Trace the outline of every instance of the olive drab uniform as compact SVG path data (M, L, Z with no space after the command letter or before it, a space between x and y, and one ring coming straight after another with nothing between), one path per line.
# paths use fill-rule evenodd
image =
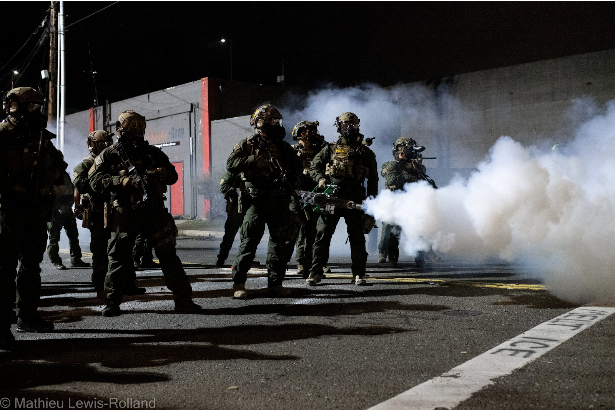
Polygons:
M359 134L359 138L352 142L341 136L336 143L323 148L314 158L311 165L310 174L314 181L325 179L331 183L339 186L340 190L336 193L337 197L360 203L368 196L376 196L378 191L378 177L376 157L373 151L362 143L363 136ZM322 270L328 260L330 244L340 217L344 217L347 227L351 251L351 268L353 277L363 278L365 274L367 257L366 246L363 228L365 223L365 215L361 211L336 208L334 214L321 215L318 221L315 242L313 246L313 259L309 277L321 276Z
M29 127L13 117L9 117L0 124L0 326L10 326L11 312L15 303L17 318L30 319L37 318L37 309L39 305L41 285L40 266L45 251L47 239L47 224L51 219L51 212L54 200L53 186L62 184L62 176L67 166L60 151L53 146L51 140L55 135L39 127Z
M305 207L305 212L309 215L309 219L303 224L298 224L298 234L296 240L292 240L289 244L288 257L290 260L293 248L296 243L296 253L295 257L298 266L303 268L303 277L308 278L313 257L313 248L316 232L316 227L320 214L313 212L311 207ZM314 158L328 143L324 141L320 144L311 146L308 150L300 144L296 144L292 146L302 166L302 172L297 183L298 189L306 191L312 191L317 185L310 176L311 163Z
M71 266L76 267L88 267L89 265L80 260L82 256L78 235L79 237L75 216L72 210L74 202L74 186L70 179L69 173L64 172L62 185L54 186L54 191L55 199L53 209L52 220L48 224L49 239L47 249L47 254L51 262L58 268L65 269L59 254L59 243L62 228L64 228L69 241L69 247L71 259Z
M90 251L92 254L92 266L93 270L91 280L97 292L102 292L104 288L104 282L108 267L107 247L110 236L110 230L105 226L104 215L105 204L110 205L110 194L95 193L89 184L88 173L94 164L95 155L92 152L87 157L73 169L73 183L81 197L81 204L88 208L83 212L90 213L85 218L84 227L90 230Z
M249 206L248 195L245 191L245 185L241 178L241 174L232 174L226 170L221 179L220 186L220 192L224 195L226 202L226 209L227 217L224 227L224 234L217 257L216 266L223 266L228 256L236 235L242 224L246 208Z
M143 233L154 247L167 287L173 292L177 310L178 303L191 303L191 286L180 260L176 253L176 245L177 229L173 218L164 205L164 195L168 186L177 182L178 174L166 155L159 148L152 146L146 141L142 141L135 147L122 143L130 160L140 175L148 175L146 187L149 199L141 208L135 204L141 199L133 185L123 186L122 179L128 176L119 151L118 142L104 149L94 160L94 164L89 171L89 180L92 190L96 193L110 196L107 219L111 231L108 243L108 268L104 285L108 305L118 306L122 299L123 290L130 285L134 272L132 254L136 235ZM153 173L157 168L162 168L165 173Z
M227 170L234 174L241 174L250 198L250 203L245 212L240 232L241 241L236 259L232 268L234 284L239 285L245 284L257 247L264 233L266 224L270 234L266 264L268 275L268 288L274 288L282 285L286 269L286 243L295 236L296 226L293 222L293 216L290 209L292 195L290 187L279 180L280 172L272 166L258 166L260 157L274 157L289 173L288 178L293 186L296 182L297 176L301 171L299 162L292 147L286 141L268 142L257 133L237 143L227 161Z
M387 162L382 165L381 174L385 180L385 188L394 191L403 190L405 183L411 183L418 182L420 179L415 170L418 170L424 174L426 170L422 163L422 158L407 160L396 160ZM380 242L378 246L379 253L388 257L391 264L395 265L399 257L399 239L401 232L401 226L393 224L382 223L382 232ZM424 260L424 252L419 252L417 258L417 265L421 265L421 260Z

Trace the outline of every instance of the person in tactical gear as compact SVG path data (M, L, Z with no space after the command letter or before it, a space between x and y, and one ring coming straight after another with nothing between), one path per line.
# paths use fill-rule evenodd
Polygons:
M168 186L177 182L178 174L166 155L159 148L152 146L144 139L146 125L145 118L131 109L121 113L115 125L119 140L111 146L104 149L95 159L92 167L89 172L89 180L92 190L97 193L110 195L111 214L108 218L111 222L111 234L108 244L108 253L109 263L104 285L107 305L102 312L102 316L116 316L121 314L120 305L125 286L129 284L134 271L132 252L137 234L142 233L153 245L167 286L173 293L175 301L175 311L181 313L194 313L200 311L201 307L192 301L192 288L176 251L177 228L174 219L164 206L164 195Z
M132 256L135 269L159 269L159 264L153 260L153 247L150 245L148 240L142 234L138 234L135 240L135 244L133 250Z
M324 146L328 145L323 136L318 133L318 121L313 122L307 121L301 121L293 127L292 135L293 139L299 142L291 147L295 150L303 169L302 173L297 184L297 189L308 191L312 191L317 185L311 178L309 173L312 161L315 156ZM289 260L292 255L293 249L296 242L296 253L295 258L297 262L297 273L303 276L303 280L308 278L313 257L312 251L316 232L316 225L319 217L318 213L312 211L311 207L307 206L304 210L300 210L300 212L306 212L309 216L307 223L301 224L297 220L298 228L298 234L296 239L289 242L287 253Z
M381 175L385 178L385 188L394 191L403 190L405 184L417 182L420 180L426 180L436 189L435 183L425 174L426 169L422 163L422 157L420 153L426 148L417 145L416 141L411 138L402 137L395 141L392 149L394 160L387 162L382 165ZM389 266L396 269L399 256L399 239L401 232L401 226L393 224L382 223L382 228L381 239L378 246L379 252L379 263L385 263L388 255L389 261ZM424 267L425 263L425 252L420 250L415 258L415 262L418 267Z
M268 287L270 295L279 296L290 295L290 290L282 286L286 270L286 243L294 237L296 228L290 208L298 176L301 172L301 165L290 144L284 141L285 130L282 126L282 115L274 106L267 104L258 108L251 117L250 124L257 130L254 134L236 144L227 161L227 170L233 174L241 174L250 196L250 203L245 212L240 232L241 241L236 259L232 267L234 298L243 299L248 297L245 287L248 272L255 255L257 247L264 233L266 224L270 235L266 264L268 275Z
M245 186L240 174L232 174L226 170L221 179L220 186L220 192L224 195L226 202L226 207L227 217L224 227L224 234L217 257L216 266L222 267L228 257L229 252L233 244L235 237L243 222L245 211L249 204L249 195L246 191Z
M337 142L324 147L314 158L311 164L310 174L320 189L325 189L330 183L339 186L336 196L359 204L369 196L376 196L378 191L378 178L376 157L374 153L367 145L363 143L364 137L359 131L359 118L351 112L345 112L337 117L334 124L339 134ZM350 242L353 280L356 285L366 285L365 276L367 256L365 236L373 227L373 219L359 210L343 209L336 208L333 214L321 215L317 224L315 241L313 247L313 259L307 284L313 286L320 282L323 274L322 270L329 257L330 242L340 218L344 217Z
M0 349L9 349L13 347L15 340L10 328L13 308L16 304L17 332L44 332L53 330L53 324L40 318L37 311L40 298L41 286L40 265L45 251L47 238L47 223L50 219L53 202L53 186L62 184L62 174L67 166L62 155L50 141L56 136L46 130L46 118L41 112L44 96L40 90L29 87L19 87L11 90L4 96L3 109L7 117L0 124Z
M110 226L108 219L111 202L109 194L102 194L94 192L89 183L88 173L94 164L96 156L113 144L113 134L103 130L97 130L90 133L87 138L87 144L89 153L80 164L73 169L73 182L75 189L75 213L77 218L84 221L82 226L90 230L90 250L92 254L92 270L91 281L100 299L107 300L104 291L104 282L108 267L107 245L111 235ZM135 285L136 275L133 270L130 283L121 291L125 295L136 295L146 293L146 288L139 288Z
M67 172L63 172L63 183L58 186L54 186L54 193L55 199L53 209L52 221L47 224L49 239L47 249L47 254L51 262L56 269L63 270L67 269L59 255L59 244L62 228L64 228L69 241L69 245L71 260L71 267L88 267L91 265L81 260L82 255L78 237L79 235L75 216L72 210L74 203L74 186Z

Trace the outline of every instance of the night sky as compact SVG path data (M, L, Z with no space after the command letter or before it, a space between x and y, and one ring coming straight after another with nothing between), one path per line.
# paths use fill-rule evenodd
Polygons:
M115 101L208 77L228 79L231 74L230 43L219 43L222 37L232 40L232 75L234 80L274 85L284 66L285 86L308 90L328 84L344 87L369 82L385 86L401 82L436 79L456 74L615 48L615 2L539 3L405 2L121 2L65 2L67 113L91 108L97 91L99 101ZM41 32L28 39L45 17L50 2L1 2L3 44L0 62L0 86L3 93L11 89L12 69L22 69L15 86L40 85L40 70L48 64L48 41L39 50L24 71L24 65L35 48ZM92 70L96 72L94 85Z

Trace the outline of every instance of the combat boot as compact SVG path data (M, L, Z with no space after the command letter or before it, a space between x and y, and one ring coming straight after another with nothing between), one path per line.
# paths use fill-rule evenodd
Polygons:
M10 323L2 323L0 330L0 350L13 350L15 343L15 338L10 329Z
M142 269L159 269L159 263L157 263L152 259L145 260L145 259L141 262L140 267Z
M387 256L386 253L379 253L379 256L378 263L386 263Z
M74 268L81 268L90 267L90 263L87 263L81 260L81 258L75 258L71 259L71 267Z
M355 285L358 286L366 286L368 285L364 277L359 277L358 275L355 279Z
M390 260L389 261L389 267L392 268L396 268L398 267L397 260L392 259Z
M219 267L223 267L224 265L225 259L223 259L219 257L218 257L216 262L215 265L215 266Z
M52 322L48 322L37 316L29 318L18 317L17 322L17 332L27 332L40 333L49 332L54 329L54 325Z
M276 285L278 286L269 287L268 290L269 295L273 297L283 297L290 296L291 292L291 290L287 288L285 288L281 285Z
M311 273L307 280L306 281L308 286L316 286L317 283L321 282L323 274L319 273Z
M248 296L247 292L245 289L245 284L234 283L233 287L234 293L233 297L237 299L246 299Z
M128 296L141 295L146 293L146 288L137 287L134 283L133 283L126 285L122 291L122 295Z
M331 269L329 267L325 266L323 268L323 273L331 273ZM324 274L323 277L324 279Z
M175 301L175 305L174 310L178 313L188 314L200 312L203 308L201 306L195 303L189 298L179 299Z
M120 304L111 302L112 303L108 303L106 307L102 310L102 316L109 317L113 317L118 316L122 313L119 305Z
M304 265L298 264L297 267L297 274L302 276L306 275L306 271L304 267ZM303 278L306 280L309 275L308 273L308 275Z
M67 268L63 263L61 259L59 260L53 260L52 263L55 268L59 270L66 270Z

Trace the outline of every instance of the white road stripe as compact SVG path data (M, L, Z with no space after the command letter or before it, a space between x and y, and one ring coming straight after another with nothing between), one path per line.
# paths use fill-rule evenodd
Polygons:
M607 307L581 307L541 324L530 330L478 356L440 376L432 379L371 408L368 410L398 410L402 409L423 410L433 410L437 408L443 408L452 409L484 387L491 384L493 379L506 375L530 362L603 319L614 313L615 308Z

